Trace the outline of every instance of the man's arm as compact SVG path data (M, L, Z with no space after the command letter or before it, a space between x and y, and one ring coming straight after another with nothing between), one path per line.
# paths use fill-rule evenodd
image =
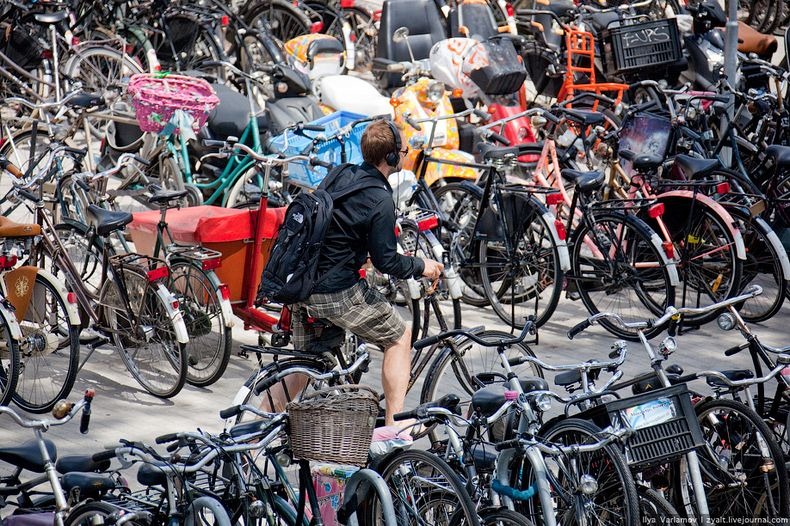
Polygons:
M412 277L419 278L424 270L424 262L419 258L406 256L398 253L395 232L395 212L394 203L390 197L381 201L375 208L371 215L368 226L368 250L373 264L379 271L401 279Z

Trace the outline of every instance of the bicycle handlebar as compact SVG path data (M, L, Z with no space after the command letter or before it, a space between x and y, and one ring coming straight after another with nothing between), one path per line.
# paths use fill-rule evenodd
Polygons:
M414 342L413 349L417 350L434 345L439 342L457 336L462 336L482 346L487 347L508 346L517 344L523 342L527 335L534 332L535 328L534 320L534 316L530 316L526 321L519 336L511 339L503 339L495 341L485 341L475 335L472 331L464 329L455 329L422 339Z
M88 431L91 411L91 405L96 392L92 389L87 389L82 400L72 405L64 416L50 419L32 420L24 420L13 408L6 406L0 406L0 414L8 414L20 427L31 429L37 429L41 431L47 431L50 427L62 425L70 421L81 411L87 410L87 418L83 412L80 428L80 432L85 435Z

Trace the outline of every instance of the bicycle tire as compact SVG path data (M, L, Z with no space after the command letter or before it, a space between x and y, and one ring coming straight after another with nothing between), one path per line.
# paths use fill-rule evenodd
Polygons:
M187 383L201 388L211 385L221 378L228 366L232 345L232 329L226 325L224 315L220 307L215 283L220 283L212 271L205 271L194 263L173 258L170 262L170 281L167 288L175 294L179 302L179 307L183 314L189 338L185 348L188 356Z
M88 501L79 504L72 508L64 519L64 526L91 526L95 524L102 524L104 520L120 510L120 508L111 504L101 501ZM132 526L143 526L148 523L133 520L123 523ZM101 519L102 522L93 522Z
M0 316L0 346L2 346L2 350L0 350L0 405L5 406L9 405L15 392L20 370L20 350L19 343L12 335L8 320L4 314Z
M243 15L246 23L253 27L257 27L261 23L265 23L273 37L283 43L296 37L310 32L311 21L298 7L284 0L259 0L248 3Z
M480 522L474 503L466 490L465 484L455 471L443 460L434 454L420 450L402 450L387 457L376 469L390 488L399 525L422 524L446 524L453 521L463 521L464 526L479 526ZM377 523L378 515L377 499L363 510L370 525ZM426 494L419 493L415 487L409 487L409 491L398 494L397 489L401 489L413 481L417 483L426 480L430 491ZM440 513L444 519L428 518L426 510ZM414 517L418 517L423 522L414 522ZM443 478L445 486L439 481L439 477ZM444 509L445 505L451 509Z
M573 282L582 302L590 314L601 312L614 312L621 315L625 321L642 321L661 315L667 307L674 304L675 291L666 262L666 256L660 248L657 235L639 218L617 212L602 212L595 215L595 226L599 228L607 224L612 226L603 230L602 238L614 246L602 246L603 242L594 235L596 248L605 252L615 250L618 268L610 272L592 254L582 257L582 251L585 247L584 240L590 231L585 223L580 225L573 234L571 245L571 262L572 268L569 278L569 285ZM604 305L590 295L606 284L609 289L603 288L604 299L614 297L618 291L611 290L630 277L637 285L626 284L635 294L640 306L635 308L632 301L628 301L630 315L619 311L619 306L626 303L617 299ZM636 333L605 319L599 322L605 329L615 336L633 341L639 341ZM662 332L660 327L646 330L645 334L649 339ZM636 276L636 264L641 261L648 272ZM627 232L629 244L627 251L620 248ZM651 290L657 292L657 296L646 297ZM602 267L601 276L596 275L597 267Z
M551 228L542 212L548 212L542 206L538 208L529 205L530 201L516 195L514 201L524 203L523 207L513 213L519 224L519 230L513 233L512 245L515 253L503 253L503 240L481 240L479 258L481 279L488 301L499 318L508 325L520 330L527 316L534 314L536 326L540 327L548 321L558 305L565 274L560 267L560 257L559 248L551 233Z
M787 257L786 253L780 254L777 250L784 250L774 231L765 220L759 217L753 217L747 212L736 208L729 210L731 215L740 222L747 258L743 263L740 291L744 291L754 284L760 285L763 290L762 294L747 301L740 307L739 312L745 321L755 323L766 321L778 313L784 303L790 277L786 275L780 260L781 256Z
M175 329L163 301L154 288L158 284L150 284L146 275L130 269L124 269L122 278L128 293L132 316L144 318L146 326L156 327L157 322L164 322L157 328L153 329L146 342L140 342L136 336L129 333L134 323L140 321L129 317L119 286L114 279L105 281L99 297L104 322L113 330L113 341L125 365L134 378L146 391L160 398L170 398L178 394L185 385L188 367L185 345L175 340ZM149 351L150 359L145 361L137 354L143 350ZM161 352L152 349L151 342L161 345Z
M52 282L39 273L35 278L31 301L23 318L19 323L24 339L32 346L44 345L44 348L20 348L20 364L19 375L13 400L16 405L29 413L45 413L51 410L59 399L67 398L73 387L78 372L80 348L79 339L79 327L71 325L68 315L67 306L59 291L62 285Z
M522 515L512 510L505 508L501 508L499 509L481 510L480 513L481 519L481 523L484 526L534 526L532 522Z
M637 492L639 500L641 520L643 524L650 524L665 525L677 523L680 516L676 509L656 490L641 485L637 485Z
M790 488L782 450L775 440L773 433L762 418L741 402L728 399L711 399L696 405L695 410L708 446L698 449L701 473L706 487L706 492L711 518L790 518ZM762 507L766 503L758 500L756 508L743 509L737 506L746 505L746 496L752 493L752 488L759 487L762 478L767 478L775 509L767 510ZM749 455L746 447L754 444L755 436L747 437L747 433L755 432L762 436L768 451L754 451ZM710 422L706 417L717 411L726 412L726 418L717 418L718 425ZM723 468L725 463L737 472L725 477ZM761 467L772 462L775 469L761 474ZM738 425L750 426L752 431L733 427ZM766 452L770 453L770 459L763 456ZM713 427L720 427L714 434Z
M585 517L594 524L622 524L622 526L639 524L640 509L637 491L631 472L621 451L615 444L608 444L596 452L584 454L589 455L584 474L578 471L579 465L586 462L578 460L581 456L577 455L572 467L558 463L549 457L545 457L549 471L556 470L560 477L577 477L570 481L572 497L562 497L560 491L563 480L553 473L551 479L552 492L557 494L556 505L558 524L577 524L576 517L567 517L568 513L573 513L573 508L589 512L610 503L614 508L608 512L613 515L614 522L606 522L597 517ZM548 442L566 445L592 443L598 442L602 438L601 430L591 422L577 418L568 418L550 424L548 428L540 430L539 435ZM531 475L531 465L521 456L515 462L511 472L515 474L512 482L514 487L523 489L529 486ZM593 496L583 496L575 489L578 485L575 481L582 475L592 476L598 482ZM539 499L533 498L522 505L525 515L537 518L546 511L540 510ZM593 475L589 474L589 469L600 469L599 473ZM563 502L571 508L563 512ZM519 478L520 465L524 471ZM572 499L574 503L567 503L568 498ZM618 511L617 504L622 506Z

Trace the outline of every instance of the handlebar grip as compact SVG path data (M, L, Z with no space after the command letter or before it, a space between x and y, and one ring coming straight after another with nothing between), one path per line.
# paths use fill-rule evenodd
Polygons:
M91 459L95 462L101 462L113 459L117 456L116 450L112 449L113 450L109 450L94 454Z
M491 119L491 115L488 113L482 110L478 109L473 109L473 113L480 118L483 122L487 122Z
M151 161L144 158L138 155L134 155L134 160L147 167L151 166Z
M12 163L6 159L2 159L0 162L0 167L8 172L12 175L17 178L21 178L25 175L21 170Z
M396 421L399 421L418 418L416 409L407 411L395 414L392 418Z
M37 203L42 200L39 197L32 193L26 190L20 189L18 189L17 192L26 199L27 199L35 203Z
M504 441L495 445L495 451L501 451L507 449L513 449L519 446L521 440L517 439L510 440Z
M421 125L420 124L415 122L412 118L407 116L404 119L411 127L418 131L422 131Z
M505 137L499 134L494 132L489 132L488 137L496 141L505 146L510 146L511 142Z
M300 129L307 131L310 131L321 132L325 131L325 127L320 125L304 124L300 126Z
M241 405L235 405L221 410L219 413L220 418L225 419L231 418L237 415L241 412Z
M329 162L323 161L317 158L311 158L309 163L313 166L318 166L330 169L333 167L333 164Z
M155 439L155 443L158 444L162 444L170 442L172 442L178 439L178 437L177 433L169 433L156 437Z
M181 443L179 442L173 442L166 447L166 449L169 453L173 453L181 447Z
M724 355L729 357L734 355L744 350L740 345L737 345L725 350Z
M440 341L441 341L440 335L435 335L420 340L414 341L413 348L417 350L434 345Z
M81 188L86 191L90 191L90 185L82 179L78 177L75 180L76 184Z
M571 340L576 336L591 326L591 322L586 318L585 320L579 323L570 329L567 334L568 338Z
M202 141L203 145L210 148L222 148L226 146L226 142L221 140L206 139Z
M83 157L87 155L87 149L85 148L82 149L69 147L65 147L64 150L68 153Z
M87 434L89 430L90 421L91 417L91 407L92 401L95 396L95 389L86 389L84 396L84 400L85 404L83 407L80 424L80 430L79 428L81 434Z

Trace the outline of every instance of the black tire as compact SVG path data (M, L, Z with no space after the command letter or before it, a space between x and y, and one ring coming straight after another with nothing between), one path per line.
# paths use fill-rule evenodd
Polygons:
M227 60L222 44L214 33L215 29L206 22L199 20L192 13L174 12L164 19L165 26L161 32L154 35L154 45L157 57L163 70L186 72L192 70L204 71L219 79L225 79L225 69L221 67L203 65L206 63Z
M510 233L513 252L509 254L504 240L481 240L479 256L481 280L488 300L497 316L505 323L517 329L522 328L526 317L534 314L538 328L547 322L557 307L564 280L564 273L561 269L559 248L550 232L553 225L549 225L543 215L547 210L543 207L532 206L531 200L527 200L519 195L512 195L513 217L517 219L518 228Z
M676 524L680 516L675 508L659 492L641 485L637 485L637 492L639 500L641 520L643 524L652 524L661 525Z
M291 3L284 0L262 0L255 2L250 2L243 15L246 23L256 29L261 24L266 24L272 35L282 43L303 34L309 33L311 24L310 19L297 7Z
M733 517L749 519L761 518L776 519L785 519L790 516L790 488L783 453L772 432L763 419L744 404L730 399L712 399L696 405L695 410L708 446L698 450L701 469L712 519ZM762 452L758 440L763 440L768 450ZM775 467L764 473L763 467L771 464ZM770 488L771 499L767 498L766 486ZM772 502L774 509L770 509Z
M595 452L576 455L571 463L561 463L550 457L545 457L549 469L552 492L557 494L555 509L547 512L557 512L557 524L570 525L579 523L574 514L575 509L590 512L600 508L604 513L604 517L586 517L590 524L619 524L626 526L639 524L640 510L636 485L623 455L617 445L610 444ZM604 438L599 428L590 422L576 418L569 418L552 423L547 429L540 430L540 436L548 442L567 446L576 444L595 443ZM522 456L516 460L511 471L513 478L511 485L518 489L525 489L531 485L532 474L529 462ZM520 511L534 522L539 523L543 512L538 498L523 502ZM579 485L573 480L583 475L591 476L598 482L594 495L583 496L576 489ZM565 487L569 483L573 488Z
M217 279L212 280L209 274L197 265L186 261L170 261L170 281L167 288L175 294L179 301L179 307L183 314L189 337L185 350L188 356L187 382L194 386L203 387L211 385L221 378L227 367L230 357L232 345L232 329L226 326L226 321L219 305L215 283Z
M474 392L491 383L502 383L506 381L506 376L498 354L494 347L482 347L467 340L457 345L457 352L447 345L437 354L426 373L420 397L420 404L436 400L446 394L455 394L461 398L460 406L462 414L466 414ZM535 377L543 377L543 370L528 361L520 365L511 366L513 370L519 378ZM510 346L506 352L506 356L511 359L522 357L536 357L529 345L522 343ZM513 337L510 333L494 330L485 330L477 336L492 341ZM437 441L441 438L431 430L432 443ZM504 437L504 429L497 428L499 437Z
M506 508L499 508L501 509L483 510L480 512L481 518L481 523L485 526L534 526L532 522L521 514Z
M119 510L119 508L107 503L99 501L89 501L78 505L71 509L64 520L64 526L91 526L95 524L102 524L104 520ZM133 521L126 523L135 526L141 525L141 522Z
M571 244L571 273L568 286L573 285L590 314L601 312L616 312L627 322L642 321L661 315L667 307L674 304L675 288L672 284L664 253L651 241L655 234L647 224L635 217L616 212L602 212L595 216L595 227L600 236L591 236L598 251L614 252L615 268L611 269L590 250L583 241L590 231L584 223L575 230ZM599 322L608 331L618 337L634 341L638 339L635 331L629 330L613 321L605 319ZM645 331L646 337L651 338L661 332L661 327ZM643 270L635 268L639 263Z
M66 302L61 297L55 284L37 274L34 281L33 299L19 324L23 335L23 339L27 344L20 347L20 362L19 375L13 400L15 404L27 412L36 413L45 413L51 410L57 401L67 397L73 388L79 365L79 326L73 326L69 321Z
M376 471L380 474L390 488L398 524L403 526L421 524L445 524L454 520L466 526L480 526L480 521L474 504L466 490L465 483L445 461L430 452L418 450L404 450L392 455L376 467ZM368 524L379 523L378 499L366 508ZM430 480L430 484L423 484L424 480Z
M8 322L4 316L0 316L0 337L4 343L5 347L0 354L0 406L8 406L15 392L16 387L20 370L20 353L19 342L12 337Z

